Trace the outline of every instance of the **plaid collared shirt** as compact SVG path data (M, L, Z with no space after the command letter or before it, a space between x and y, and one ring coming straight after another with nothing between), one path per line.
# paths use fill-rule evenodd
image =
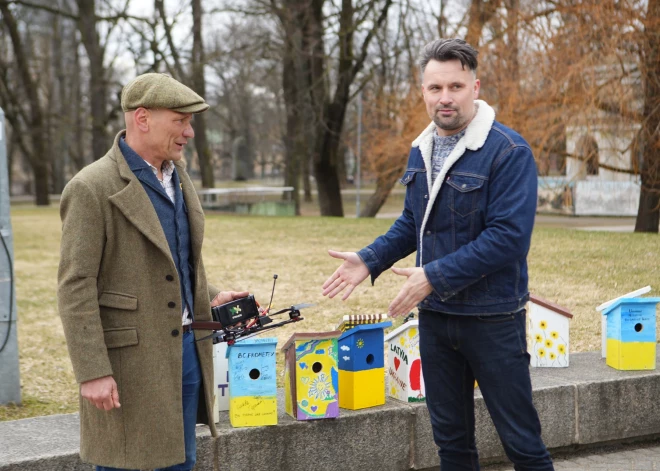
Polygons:
M175 167L172 161L167 160L163 162L161 169L163 180L158 179L161 185L172 202L175 203L175 192L173 175ZM184 308L182 316L182 324L187 325L192 323L192 322L187 304ZM156 177L158 178L158 171L156 167L147 162Z

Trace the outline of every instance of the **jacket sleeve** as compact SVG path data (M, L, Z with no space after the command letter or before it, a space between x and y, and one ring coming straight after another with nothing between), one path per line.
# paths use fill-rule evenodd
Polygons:
M357 252L358 255L366 265L370 271L372 286L377 277L399 260L406 257L415 251L417 238L415 221L413 215L412 209L409 205L409 201L413 201L407 195L404 206L403 212L390 228L387 233L377 238L373 243Z
M66 187L61 197L60 212L62 223L61 254L58 275L58 306L76 381L80 383L113 374L105 342L98 300L97 280L106 239L103 214L98 197L84 181L74 178Z
M471 284L511 263L525 258L529 250L535 215L537 200L537 169L531 150L525 146L517 146L505 152L495 160L491 169L485 220L485 229L472 241L447 256L424 264L424 271L436 294L444 301Z

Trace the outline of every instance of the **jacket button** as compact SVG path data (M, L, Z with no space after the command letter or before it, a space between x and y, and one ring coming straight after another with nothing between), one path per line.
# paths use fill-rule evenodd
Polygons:
M168 304L168 307L171 308L175 308L176 306L175 302L170 301Z
M172 330L171 334L173 337L177 337L179 334L179 330L177 329L173 329L175 330Z
M174 278L173 276L168 274L165 278L166 278L166 280L171 282L172 280L173 282Z
M425 194L424 197L424 199L428 199L428 194Z
M431 231L429 230L430 231L426 231L426 235L431 235Z

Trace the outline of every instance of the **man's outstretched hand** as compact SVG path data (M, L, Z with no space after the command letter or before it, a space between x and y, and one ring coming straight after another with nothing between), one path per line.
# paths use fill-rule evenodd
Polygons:
M424 273L424 269L420 267L410 268L399 268L393 267L392 270L395 274L407 277L406 281L398 294L389 306L388 313L393 317L407 314L411 311L432 292L432 287Z
M346 300L357 286L370 275L367 267L358 255L354 252L340 252L329 250L328 252L331 257L343 260L343 262L337 270L327 279L323 285L323 295L332 298L346 289L341 300Z

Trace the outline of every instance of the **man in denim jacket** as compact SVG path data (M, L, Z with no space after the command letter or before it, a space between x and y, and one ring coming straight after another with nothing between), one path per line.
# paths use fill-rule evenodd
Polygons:
M357 285L370 275L372 282L396 262L417 251L416 268L392 268L393 272L406 278L404 285L389 307L389 314L397 317L419 307L420 350L427 395L426 400L443 471L480 469L475 443L474 382L476 378L507 455L517 470L553 470L552 460L542 440L540 423L533 403L525 331L525 305L528 299L528 276L526 258L529 249L537 201L537 170L530 147L519 134L495 121L495 111L486 103L478 99L480 83L476 78L477 51L461 39L436 40L424 48L419 61L423 77L422 90L428 114L433 121L412 144L406 172L400 182L407 188L403 213L386 233L357 253L329 251L330 255L344 262L325 283L323 294L333 297L342 292L344 301Z

